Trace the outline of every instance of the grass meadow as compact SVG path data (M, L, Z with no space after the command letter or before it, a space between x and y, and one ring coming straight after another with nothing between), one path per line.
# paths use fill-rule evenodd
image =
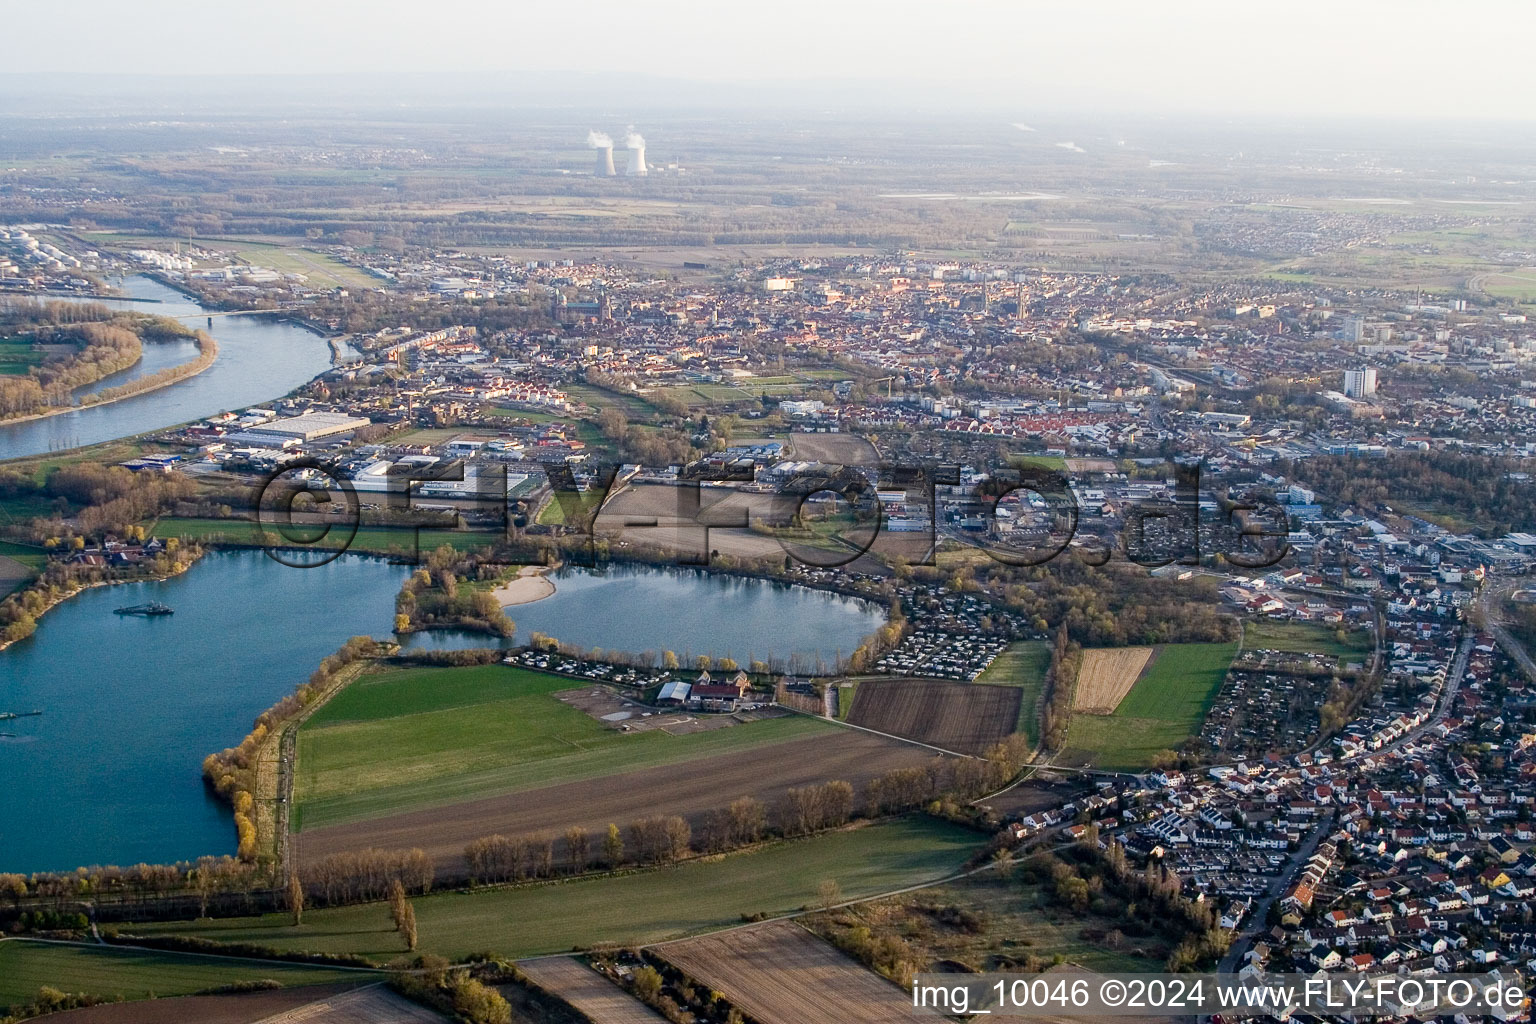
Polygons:
M658 729L625 734L550 696L582 685L575 680L502 665L472 667L391 669L365 675L342 691L305 723L299 734L294 823L299 830L364 820L393 813L563 782L570 782L779 743L836 728L805 716L784 717L676 737Z
M1158 751L1178 748L1188 737L1196 735L1239 646L1235 643L1208 643L1200 644L1170 644L1159 647L1154 660L1111 715L1073 714L1062 763L1088 763L1111 770L1136 771L1148 766Z

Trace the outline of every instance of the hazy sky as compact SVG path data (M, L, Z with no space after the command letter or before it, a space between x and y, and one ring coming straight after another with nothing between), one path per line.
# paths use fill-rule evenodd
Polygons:
M174 0L11 0L3 16L8 42L2 70L19 72L292 73L380 71L617 71L696 80L769 84L783 81L888 82L893 97L972 95L981 104L1032 110L1075 107L1192 111L1532 119L1536 115L1527 48L1536 31L1536 4L1528 0L1288 0L1269 4L1240 0L759 0L498 0L259 0L249 3Z

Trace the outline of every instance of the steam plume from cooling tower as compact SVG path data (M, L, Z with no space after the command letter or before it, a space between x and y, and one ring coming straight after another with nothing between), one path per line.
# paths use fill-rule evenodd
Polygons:
M616 172L613 160L613 140L605 133L590 130L587 139L589 145L596 150L596 161L594 169L594 176L615 176Z
M631 127L627 132L625 139L626 148L630 151L630 159L626 174L630 176L646 176L648 171L645 161L645 139Z

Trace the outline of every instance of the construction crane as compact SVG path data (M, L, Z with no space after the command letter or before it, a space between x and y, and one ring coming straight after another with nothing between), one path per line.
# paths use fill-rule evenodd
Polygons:
M893 375L866 381L865 384L877 384L883 382L887 383L887 396L889 400L892 396L892 382L896 379L896 375Z

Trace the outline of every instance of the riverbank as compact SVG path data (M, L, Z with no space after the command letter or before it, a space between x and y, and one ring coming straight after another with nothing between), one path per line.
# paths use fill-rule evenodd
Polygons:
M53 407L45 411L0 420L0 427L40 420L89 408L103 406L162 389L194 377L212 367L217 360L218 348L217 341L203 330L194 334L199 351L198 358L128 383L86 396L77 404Z
M180 550L177 554L190 553L191 557L184 562L178 558L172 571L145 576L138 576L94 581L81 584L52 597L32 616L34 624L50 611L67 601L88 590L99 587L146 582L160 582L183 574L205 554L206 549L200 545L191 545ZM8 640L0 639L0 652L13 644L30 637L29 635ZM30 585L7 596L7 601L17 598L30 589Z
M527 604L545 599L556 593L557 588L554 582L548 578L549 566L523 566L513 579L493 590L492 595L503 608Z

